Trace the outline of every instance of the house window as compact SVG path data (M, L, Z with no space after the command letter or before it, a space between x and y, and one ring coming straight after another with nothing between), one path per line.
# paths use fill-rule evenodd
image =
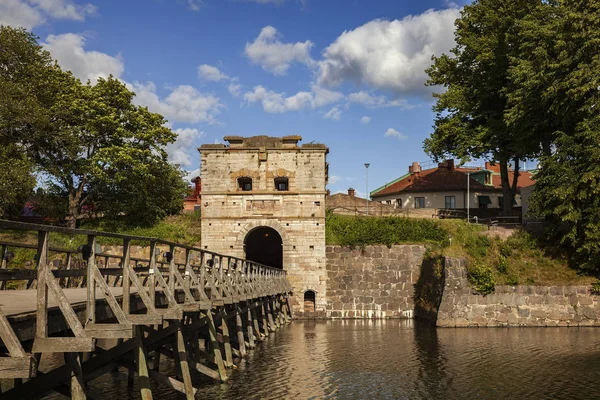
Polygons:
M387 200L386 203L386 204L391 205L392 203L392 201L391 200Z
M452 209L456 208L455 203L455 196L445 196L445 208L448 209Z
M485 184L487 185L491 185L492 183L492 177L491 173L485 173Z
M237 179L238 185L238 190L245 191L251 191L252 189L252 178L248 177L241 177Z
M402 199L396 199L396 208L402 208Z
M490 204L491 204L491 200L489 196L477 196L478 200L478 207L481 209L487 209Z
M425 208L425 197L415 197L415 208Z
M275 186L275 190L280 191L288 191L289 189L289 182L287 177L278 177L274 179Z

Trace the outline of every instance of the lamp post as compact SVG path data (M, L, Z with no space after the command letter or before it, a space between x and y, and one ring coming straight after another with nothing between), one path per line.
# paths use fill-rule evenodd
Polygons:
M470 172L468 172L467 175L467 222L470 222Z
M369 201L368 182L368 169L370 165L370 163L365 163L364 165L366 169L366 214L368 217L369 213Z

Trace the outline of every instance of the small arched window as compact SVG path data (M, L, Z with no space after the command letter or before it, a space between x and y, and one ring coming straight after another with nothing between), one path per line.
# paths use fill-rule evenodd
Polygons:
M274 179L275 189L275 190L280 191L288 191L289 189L289 181L287 177L278 177Z
M251 191L252 189L252 178L248 177L240 177L237 179L238 185L238 190L245 191Z
M304 312L315 312L316 297L316 293L315 292L311 290L307 290L304 294Z

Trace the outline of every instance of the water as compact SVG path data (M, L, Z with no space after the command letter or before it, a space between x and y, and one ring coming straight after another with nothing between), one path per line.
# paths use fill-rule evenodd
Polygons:
M196 398L217 399L432 399L502 398L507 399L585 399L600 398L600 328L529 328L437 329L410 321L348 321L296 321L272 335L239 364L226 385L199 378L195 383L201 386ZM127 388L125 376L112 374L98 379L89 386L95 398L136 399L139 392ZM154 397L160 399L180 399L184 396L154 385ZM163 371L173 368L171 364L163 364Z

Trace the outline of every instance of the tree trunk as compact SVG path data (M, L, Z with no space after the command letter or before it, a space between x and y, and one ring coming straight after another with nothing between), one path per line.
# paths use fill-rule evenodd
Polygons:
M508 170L508 164L509 160L505 157L499 157L499 161L501 177L502 189L504 201L503 214L507 216L512 214L512 204L514 196L512 190L511 185L509 181Z

